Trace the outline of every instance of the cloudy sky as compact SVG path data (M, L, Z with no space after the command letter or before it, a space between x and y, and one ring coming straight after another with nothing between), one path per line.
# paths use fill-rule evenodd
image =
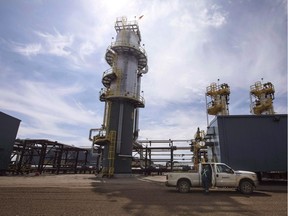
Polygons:
M88 136L89 129L100 127L102 123L104 103L99 101L99 91L103 86L101 82L102 74L109 67L104 58L106 49L116 35L114 24L116 17L126 16L130 19L144 15L139 24L143 43L148 56L149 72L143 76L142 83L146 105L140 112L140 139L192 139L197 129L206 129L207 124L205 98L206 87L213 82L228 83L231 89L229 110L231 115L249 114L250 99L249 94L250 86L257 81L272 82L276 91L274 103L274 110L280 114L287 114L287 1L277 0L186 0L129 0L125 1L93 0L80 1L76 0L1 0L0 8L0 110L21 120L18 138L42 138L77 146L91 146ZM214 118L210 115L209 120Z

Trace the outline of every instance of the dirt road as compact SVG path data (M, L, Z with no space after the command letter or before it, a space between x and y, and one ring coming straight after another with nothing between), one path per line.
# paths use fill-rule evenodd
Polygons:
M219 215L246 215L250 216L267 215L287 216L287 186L284 184L269 184L260 186L254 194L250 196L245 196L233 190L229 189L213 190L209 195L205 195L200 189L194 190L187 194L180 194L173 188L168 188L163 185L164 177L154 177L146 178L142 176L127 178L103 179L88 174L84 175L67 175L27 177L0 177L0 215L6 216L15 215L23 216L54 215L70 216L113 215L135 215L140 216L147 215L211 215L215 216Z

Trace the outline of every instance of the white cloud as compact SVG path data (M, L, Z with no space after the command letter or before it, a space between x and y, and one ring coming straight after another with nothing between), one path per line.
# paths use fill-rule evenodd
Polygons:
M38 37L39 35L38 43L28 43L10 42L13 50L18 53L25 56L35 56L41 54L49 54L57 56L61 56L66 57L71 55L72 54L70 49L74 41L73 35L68 34L66 35L61 34L55 29L54 28L55 33L54 35L49 33L45 33L37 31L35 33Z
M96 50L96 47L94 43L90 41L81 41L81 40L77 43L73 34L68 33L62 34L54 27L54 33L49 33L45 32L35 31L35 33L38 37L37 39L38 43L22 43L10 42L13 51L27 57L31 58L40 55L51 55L52 57L56 57L63 58L67 60L67 68L70 68L78 70L84 67L88 67L89 65L86 60L86 58L93 54Z
M36 34L42 38L44 42L44 48L41 53L45 53L58 56L67 56L71 55L71 47L74 41L74 39L73 35L69 34L67 34L65 35L60 33L55 29L54 28L55 34L45 33L37 31Z
M14 43L14 48L13 46L14 51L21 54L25 56L34 56L40 54L42 50L42 46L43 45L34 43L30 44L18 44Z
M2 109L8 110L18 114L24 116L24 120L19 131L18 136L30 137L42 135L47 136L54 136L70 138L71 140L80 135L72 133L74 127L79 129L84 128L88 131L91 126L92 128L94 122L100 124L103 116L98 116L89 110L82 104L74 98L74 95L82 91L82 87L77 86L63 87L56 86L51 84L27 81L22 80L17 86L22 92L13 91L12 87L2 88L0 94L0 102Z
M198 107L197 109L191 106L190 110L186 108L184 109L178 108L180 109L169 111L168 112L165 110L159 115L155 119L155 115L150 117L146 116L143 110L142 117L140 124L140 139L144 140L145 138L152 139L166 139L164 140L173 139L192 139L196 131L199 126L201 130L205 130L207 126L206 114L203 106L203 109ZM143 114L147 117L143 116Z
M84 60L85 60L85 57L90 55L95 52L95 44L90 41L87 41L80 45L79 51L81 59Z
M181 15L176 16L172 19L170 23L174 28L179 29L179 31L190 32L194 33L197 32L202 31L206 28L213 27L218 28L222 26L226 23L226 18L227 14L220 10L219 6L206 4L203 2L197 1L193 4L191 5L187 4L192 7L186 8L186 4L183 8L179 9L183 11L182 12Z

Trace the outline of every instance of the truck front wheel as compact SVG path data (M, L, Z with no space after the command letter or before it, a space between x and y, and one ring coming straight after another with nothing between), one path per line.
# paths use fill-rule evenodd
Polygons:
M246 195L251 194L252 194L254 189L254 187L252 183L250 182L252 181L247 180L243 180L240 182L239 189L243 194L248 194Z
M177 185L177 188L180 193L188 193L190 190L190 182L187 180L186 179L182 179L181 181L180 179Z

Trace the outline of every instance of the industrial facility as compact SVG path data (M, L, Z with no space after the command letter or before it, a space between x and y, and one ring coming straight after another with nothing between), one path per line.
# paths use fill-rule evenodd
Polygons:
M229 99L230 91L229 85L225 83L220 85L213 83L207 87L206 96L211 98L211 102L207 102L207 120L209 115L213 115L216 117L210 122L206 121L208 126L206 132L202 131L202 135L197 140L204 142L201 146L196 142L194 146L194 158L198 159L194 162L196 165L202 161L221 162L228 164L236 169L241 169L254 171L258 174L258 178L279 176L277 177L287 178L287 115L283 114L275 114L273 104L275 90L274 86L271 82L263 83L259 81L250 86L250 113L253 115L229 115L228 103Z
M141 35L137 20L130 21L125 17L116 18L114 27L116 32L115 40L106 50L105 59L110 68L103 72L102 81L103 87L99 94L99 100L104 103L103 124L90 130L89 139L92 144L92 148L78 148L54 141L43 139L16 139L20 120L0 112L0 127L2 132L0 138L0 170L1 174L10 173L20 174L32 172L42 173L49 172L58 174L63 173L71 173L92 172L107 177L136 173L150 174L152 172L162 173L171 171L197 169L200 162L223 162L237 169L244 169L257 172L259 178L278 175L282 178L287 178L287 114L276 114L273 105L275 91L274 86L271 82L263 83L259 81L250 86L250 107L246 107L252 115L230 115L229 111L230 87L227 83L211 83L206 89L205 95L206 101L207 128L203 129L197 128L194 137L178 140L169 139L165 138L161 140L138 140L139 126L139 109L145 107L144 99L141 93L141 79L148 71L148 63L146 51L141 45ZM209 121L209 116L213 116L213 120Z

